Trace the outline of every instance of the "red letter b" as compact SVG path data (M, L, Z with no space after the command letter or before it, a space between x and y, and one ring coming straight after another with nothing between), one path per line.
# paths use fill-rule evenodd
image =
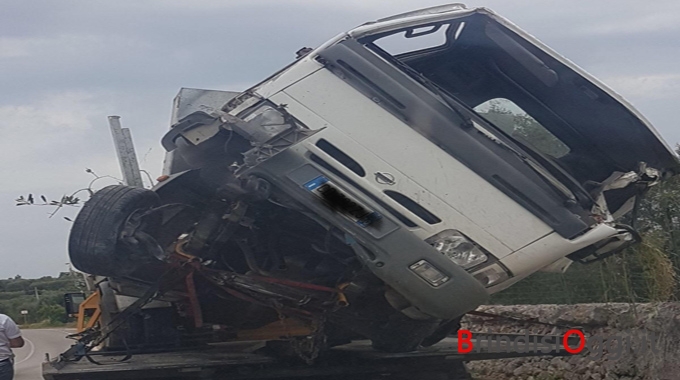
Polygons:
M469 330L458 330L457 334L458 342L458 353L467 353L473 350L473 344L471 340L472 335Z

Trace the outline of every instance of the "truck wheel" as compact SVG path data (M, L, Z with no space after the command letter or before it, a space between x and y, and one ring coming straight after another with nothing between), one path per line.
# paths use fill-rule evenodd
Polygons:
M448 376L449 380L473 380L472 376L471 376L466 367L465 362L459 361L455 361L457 362L452 363L452 369L448 372Z
M428 321L420 321L411 319L400 313L396 313L391 315L388 322L379 328L377 333L370 337L371 339L373 348L379 351L388 352L408 352L416 350L424 338L432 334L437 328L439 324Z
M97 191L85 204L73 223L69 239L69 256L74 266L85 273L114 277L119 276L127 272L131 264L125 249L118 241L122 228L129 217L136 211L152 208L160 203L160 199L155 192L145 189L119 185L112 185Z
M425 347L429 347L439 342L453 333L458 331L461 326L461 317L442 323L437 329L434 333L427 337L421 342L421 346Z

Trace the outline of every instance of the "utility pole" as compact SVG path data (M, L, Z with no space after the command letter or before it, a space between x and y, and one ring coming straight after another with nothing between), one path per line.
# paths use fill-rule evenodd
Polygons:
M120 122L120 116L109 116L108 119L113 139L124 182L127 186L144 187L134 147L131 135L129 128L122 128Z

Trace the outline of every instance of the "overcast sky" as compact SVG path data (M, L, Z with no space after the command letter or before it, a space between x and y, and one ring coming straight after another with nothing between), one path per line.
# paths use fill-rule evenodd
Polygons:
M0 15L0 221L0 279L20 274L25 278L56 274L67 269L66 241L71 224L62 217L74 217L78 209L65 209L49 220L49 207L16 207L13 200L21 194L43 194L52 199L86 186L93 177L84 170L90 168L100 175L120 176L107 123L107 115L120 115L123 126L131 128L141 165L155 178L160 172L163 152L158 141L168 127L172 99L181 87L187 87L241 91L290 62L300 46L314 47L337 34L366 21L441 3L433 0L349 0L345 1L281 0L180 0L56 1L3 0ZM505 16L615 89L640 109L671 145L680 142L678 119L680 100L680 2L673 0L646 2L623 0L598 2L578 0L533 1L482 0L466 3L470 6L486 6ZM112 183L101 180L98 187Z

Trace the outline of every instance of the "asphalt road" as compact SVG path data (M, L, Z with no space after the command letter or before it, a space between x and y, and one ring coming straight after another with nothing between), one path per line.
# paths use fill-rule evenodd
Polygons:
M62 329L28 329L22 331L22 335L26 343L24 347L18 349L14 349L15 356L15 375L14 380L38 380L42 379L41 372L41 365L45 358L47 352L52 358L69 348L73 341L65 338L67 334L75 332L75 330L70 331Z

